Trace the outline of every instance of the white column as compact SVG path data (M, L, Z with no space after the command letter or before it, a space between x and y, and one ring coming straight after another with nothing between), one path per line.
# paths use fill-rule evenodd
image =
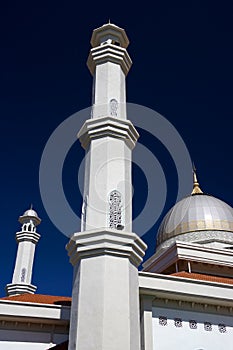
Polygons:
M90 71L93 76L93 97L92 95L93 109L92 118L97 118L105 116L111 116L118 119L126 119L126 102L125 77L128 73L132 63L126 49L129 43L127 36L124 30L112 24L107 24L93 31L93 34L91 40L92 47L88 59L87 64Z
M141 262L146 246L136 234L107 229L105 230L97 230L75 233L67 246L68 252L75 271L73 285L71 313L69 341L69 350L117 350L121 349L128 350L140 350L140 344L139 293L138 272L137 267Z
M139 135L131 122L126 118L125 99L125 77L131 66L131 61L126 50L129 42L124 30L112 24L108 24L94 30L91 41L92 47L88 60L88 66L94 78L93 85L93 112L91 118L85 122L78 135L80 142L86 151L85 180L84 187L81 232L74 233L67 246L70 261L74 267L74 273L69 340L69 350L140 350L139 284L138 279L138 267L142 261L146 247L144 243L132 230L132 203L131 154Z
M23 216L20 216L19 220L22 225L22 230L16 233L16 239L18 244L18 248L13 276L11 284L7 284L6 289L7 295L14 295L26 293L34 293L37 287L31 284L34 258L35 251L35 247L38 242L40 238L40 234L36 232L36 227L41 221L38 217L37 213L31 209L26 211Z
M120 66L112 62L107 62L97 66L95 71L93 103L93 113L92 117L95 118L108 115L121 119L126 119L125 90L125 75Z
M86 121L78 134L81 143L86 151L85 180L83 196L84 200L82 212L82 231L102 227L119 228L126 231L132 231L132 205L131 154L139 135L131 122L127 119L126 110L125 78L128 73L132 63L126 49L129 42L124 30L112 24L108 24L94 30L91 40L92 47L87 62L89 69L93 76L93 109L92 118ZM118 215L116 219L117 210L116 205L117 200L119 201Z
M79 136L83 146L86 150L85 181L83 198L84 198L82 230L87 230L104 227L117 228L117 224L123 231L132 231L132 191L131 168L131 150L134 146L139 135L130 121L111 120L107 117L105 118L88 120L79 132ZM115 190L119 199L119 219L117 223L117 219L111 224L114 213L113 213L115 206L112 199L112 194Z

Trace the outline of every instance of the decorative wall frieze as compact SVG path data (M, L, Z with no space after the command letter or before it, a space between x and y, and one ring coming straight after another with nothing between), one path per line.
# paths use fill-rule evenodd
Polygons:
M155 298L152 303L153 307L161 307L171 309L181 309L181 307L183 311L192 311L215 314L228 315L232 315L232 311L233 311L232 307L225 306L219 305L215 305L204 303L199 303L190 301L186 301L171 299L166 298L166 299L159 298Z
M51 323L51 324L47 323L43 323L27 321L23 320L24 321L16 320L0 320L0 330L10 330L27 331L31 331L35 332L35 331L47 333L51 333L52 332L58 334L68 334L69 328L68 322L65 324L60 325Z
M227 333L227 327L224 323L220 323L215 325L208 321L198 322L195 320L189 320L188 322L190 330L203 329L208 332L213 332L211 331L217 330L221 333ZM188 321L185 319L184 321L182 318L178 318L170 319L167 316L163 315L159 315L158 318L158 324L161 326L173 326L177 328L181 328L183 327L183 323ZM173 322L168 322L168 320L172 321Z

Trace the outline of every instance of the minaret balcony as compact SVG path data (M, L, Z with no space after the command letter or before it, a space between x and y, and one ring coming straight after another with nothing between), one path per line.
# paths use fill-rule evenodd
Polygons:
M131 150L135 147L139 135L137 131L133 125L129 120L121 120L111 117L107 116L105 117L101 117L94 119L90 119L86 121L78 133L78 137L80 141L83 148L87 149L91 141L94 139L109 137L120 139L125 141L128 146Z
M104 255L118 256L119 257L128 258L131 262L131 263L137 267L140 265L145 254L145 251L147 247L145 243L133 232L123 232L116 229L102 228L103 229L90 230L82 232L75 233L67 245L66 248L70 257L70 261L73 266L76 265L79 260L83 258Z
M98 64L102 64L108 62L112 62L120 65L125 75L127 75L132 65L132 61L126 49L119 46L117 46L113 44L107 43L108 44L103 44L97 47L92 48L89 55L87 62L87 65L92 75L94 75L95 69L95 68Z
M34 294L37 289L37 287L31 284L23 283L10 283L12 284L7 284L6 288L7 294L8 296L12 296L16 295L23 294L27 293Z
M37 244L40 238L41 237L39 233L35 232L25 231L20 231L16 233L16 239L18 243L23 241L27 241L31 242L35 244Z

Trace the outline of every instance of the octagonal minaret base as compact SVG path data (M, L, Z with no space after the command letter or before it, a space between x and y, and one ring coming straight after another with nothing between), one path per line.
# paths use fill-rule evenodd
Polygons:
M124 232L112 229L100 229L83 232L75 233L67 246L68 253L70 257L71 262L74 267L74 274L71 315L69 342L69 350L117 350L121 349L128 350L140 350L139 296L138 267L142 260L146 246L142 240L134 233Z

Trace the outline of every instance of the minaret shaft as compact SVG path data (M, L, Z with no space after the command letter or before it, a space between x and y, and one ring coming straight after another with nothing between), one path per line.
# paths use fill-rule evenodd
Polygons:
M78 134L79 140L86 151L85 166L85 176L82 213L82 223L81 232L74 233L67 246L70 261L74 267L74 273L69 340L69 350L140 350L139 296L138 267L142 260L146 246L143 242L132 230L132 201L131 154L139 135L133 125L126 117L125 90L125 77L131 67L131 61L126 50L128 40L124 30L112 24L107 24L93 31L91 43L93 47L88 58L88 66L94 78L93 85L93 109L91 118L86 121Z
M71 322L70 335L70 349L97 350L113 350L126 349L139 350L140 336L140 332L138 316L134 311L139 309L138 302L138 294L133 292L133 289L138 290L137 268L130 263L128 259L109 256L100 256L95 258L95 268L91 259L82 259L78 268L78 272L75 276L74 284L75 288L72 295L72 300L76 300L85 295L90 297L90 291L94 292L94 296L89 299L88 306L81 301L72 308L72 312L71 319L74 318L76 322ZM73 339L75 346L71 344L71 339Z
M12 281L13 284L20 283L24 283L31 284L32 278L32 271L34 258L35 250L35 244L31 244L30 240L23 243L19 244L17 252L15 268L14 271Z
M94 74L93 85L93 108L92 117L97 118L101 116L105 116L109 115L121 119L126 119L126 104L125 81L125 75L120 66L112 62L107 62L97 66Z
M132 231L132 210L131 199L132 195L131 180L131 151L123 140L118 140L114 138L105 137L92 141L86 155L85 183L84 190L84 197L86 214L83 218L82 230L87 230L104 227L116 227L111 224L111 210L114 205L111 201L111 193L116 190L120 198L119 209L121 213L121 219L119 219L119 223L125 231Z
M128 231L132 231L132 204L131 153L139 135L131 122L126 118L126 107L125 78L132 64L131 60L126 50L128 43L127 37L122 38L119 28L111 24L105 33L98 32L92 43L94 46L90 52L87 63L90 71L93 76L93 106L91 119L87 120L79 132L78 136L82 144L86 151L85 168L85 177L82 212L82 231L97 228L106 227L115 228Z
M21 231L16 233L16 238L18 245L14 271L12 280L12 284L7 284L6 289L7 295L14 295L26 293L34 293L37 287L31 284L32 280L33 263L34 263L35 248L40 238L40 234L36 232L36 226L40 224L41 221L36 212L31 208L18 218L22 226Z

